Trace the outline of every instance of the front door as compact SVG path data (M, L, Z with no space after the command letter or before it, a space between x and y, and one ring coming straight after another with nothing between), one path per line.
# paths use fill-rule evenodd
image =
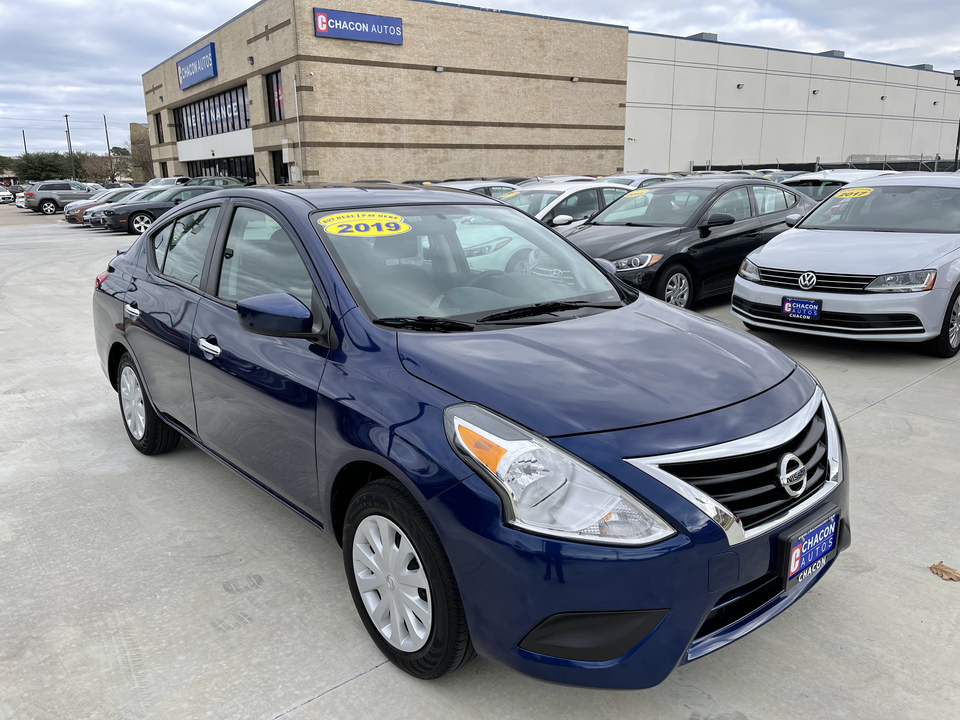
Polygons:
M708 234L697 239L694 249L701 278L701 295L708 295L726 291L732 287L735 275L743 259L757 243L760 236L761 223L752 211L748 188L743 185L727 191L714 201L701 217L700 225L712 216L719 214L733 216L734 224L710 228Z
M310 510L319 508L316 451L316 419L319 383L326 363L324 351L306 339L266 337L241 328L235 310L237 301L264 294L287 293L297 298L318 317L319 295L289 227L260 206L238 206L234 209L226 238L211 264L211 276L207 290L212 297L201 298L193 328L191 370L199 436L206 446L289 500Z

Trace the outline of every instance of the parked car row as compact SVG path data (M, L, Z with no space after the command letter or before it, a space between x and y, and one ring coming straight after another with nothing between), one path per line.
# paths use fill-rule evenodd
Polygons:
M132 234L141 234L159 217L168 210L185 201L203 194L216 191L219 187L207 185L184 186L168 184L137 189L127 188L109 190L88 199L69 204L64 209L65 219L72 224L79 224L89 227L125 231Z

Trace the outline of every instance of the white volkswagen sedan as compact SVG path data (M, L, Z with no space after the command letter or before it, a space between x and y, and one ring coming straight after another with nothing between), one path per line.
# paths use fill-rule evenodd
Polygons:
M631 190L630 186L604 182L581 182L577 181L530 185L500 196L500 200L516 207L548 225L561 226L571 226L580 224Z
M919 175L894 175L872 178L867 182L845 187L821 204L800 221L799 216L787 216L787 223L795 225L745 258L734 286L731 311L750 329L769 328L809 334L883 341L924 342L933 354L950 358L960 351L960 177L929 174Z

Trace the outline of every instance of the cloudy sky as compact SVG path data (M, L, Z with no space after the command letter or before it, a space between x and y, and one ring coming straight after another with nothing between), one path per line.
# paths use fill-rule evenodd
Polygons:
M128 137L128 123L145 120L140 74L255 3L251 0L0 0L0 155L18 155L23 151L22 130L30 151L66 150L64 114L69 114L74 149L98 152L105 151L103 115L107 116L111 145L120 145ZM945 0L906 2L887 0L669 0L478 0L472 5L629 25L631 29L683 36L702 31L718 32L720 40L816 52L832 49L844 49L849 57L908 65L931 62L935 69L949 72L960 67L960 12Z

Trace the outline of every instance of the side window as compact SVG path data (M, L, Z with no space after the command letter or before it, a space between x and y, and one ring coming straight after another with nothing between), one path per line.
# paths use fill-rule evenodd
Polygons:
M155 256L160 273L195 287L199 287L202 270L208 247L220 208L207 208L181 217L158 233L154 238Z
M491 186L487 188L488 193L493 197L497 198L507 193L512 191L514 189L507 186Z
M569 215L575 220L585 219L599 210L597 194L595 190L591 189L572 194L557 205L550 214L554 217L565 215Z
M87 191L91 189L86 186L79 183L70 183L70 189L74 191Z
M786 207L790 208L797 204L799 200L798 196L788 191L784 190L784 194L786 202Z
M748 219L751 215L750 206L747 189L743 187L739 187L726 192L717 199L708 211L705 217L709 218L713 214L724 214L732 216L738 221Z
M309 309L312 305L314 289L312 280L302 259L293 242L277 221L262 211L251 208L239 207L234 214L224 251L217 295L224 300L235 301L266 294L287 293L297 298Z
M786 210L787 206L783 191L776 187L762 186L751 186L759 215L763 215Z
M640 183L640 187L645 187L661 183L664 180L661 178L652 178L644 180Z
M605 207L621 197L628 191L620 188L602 188L601 192L603 196L603 202Z

